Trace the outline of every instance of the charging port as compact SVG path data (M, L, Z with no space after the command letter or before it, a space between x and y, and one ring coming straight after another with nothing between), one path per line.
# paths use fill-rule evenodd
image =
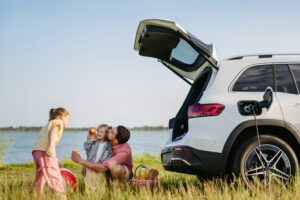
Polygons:
M238 107L239 113L244 116L250 116L254 115L253 110L254 107L255 113L256 115L260 115L262 113L262 109L258 106L259 104L259 102L257 101L240 101L237 103Z

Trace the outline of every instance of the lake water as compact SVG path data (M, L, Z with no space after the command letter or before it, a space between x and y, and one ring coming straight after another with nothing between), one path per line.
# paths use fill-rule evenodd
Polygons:
M21 163L25 163L29 162L33 160L31 155L32 149L33 144L38 134L39 133L35 133L28 132L24 133L0 133L0 137L9 137L14 140L10 143L10 147L6 150L5 155L2 160L4 164ZM131 145L133 155L141 155L147 153L154 155L159 155L161 149L167 141L168 137L168 131L160 132L154 132L148 131L146 132L131 132L131 137L129 141L130 147ZM79 153L85 158L87 157L83 148L83 144L86 139L87 132L64 132L60 141L56 149L57 156L59 160L66 158L70 158L71 153L75 148L79 149Z

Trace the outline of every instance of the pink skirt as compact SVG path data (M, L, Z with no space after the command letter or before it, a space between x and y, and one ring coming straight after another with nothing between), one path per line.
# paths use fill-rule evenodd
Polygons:
M63 185L62 179L59 168L58 161L56 157L49 157L46 153L46 151L36 150L35 149L32 153L35 165L36 165L35 180L35 185L36 189L42 193L46 183L50 188L53 191L60 192L64 193L65 191Z

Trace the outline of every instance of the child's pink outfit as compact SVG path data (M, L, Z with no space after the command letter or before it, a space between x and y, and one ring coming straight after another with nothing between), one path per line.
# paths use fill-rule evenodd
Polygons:
M59 168L58 161L56 155L53 157L49 157L46 152L49 146L49 132L54 126L58 126L59 130L56 137L55 146L59 143L63 130L63 124L62 120L51 120L47 125L43 127L38 136L34 144L32 153L35 165L36 165L35 186L38 191L43 192L46 183L53 191L61 192L65 192L62 179Z
M51 190L59 192L65 192L63 185L62 179L59 168L58 161L56 157L49 157L46 153L46 151L34 150L32 153L35 165L36 165L35 180L35 186L38 191L42 192L46 183L50 188Z

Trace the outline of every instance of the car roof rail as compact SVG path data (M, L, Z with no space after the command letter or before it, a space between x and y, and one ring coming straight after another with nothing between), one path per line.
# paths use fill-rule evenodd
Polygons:
M300 56L300 53L278 53L276 54L254 54L244 55L236 56L225 59L226 60L238 60L246 58L271 58L275 56L277 57L278 56L287 56L285 57L292 56Z

